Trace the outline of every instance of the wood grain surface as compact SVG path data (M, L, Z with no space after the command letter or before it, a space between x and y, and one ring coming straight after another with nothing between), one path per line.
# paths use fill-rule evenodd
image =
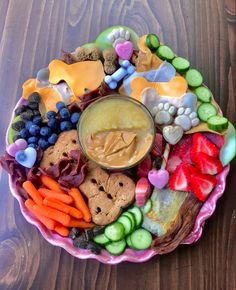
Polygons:
M4 153L5 145L4 137L13 107L21 95L21 86L26 79L35 75L39 68L46 67L50 60L59 56L62 49L69 51L80 45L94 40L100 31L111 25L121 24L131 26L140 34L151 32L157 33L164 42L172 47L179 55L187 57L195 67L203 72L205 82L212 90L224 113L236 125L236 53L236 9L234 0L81 0L0 0L0 153ZM71 289L126 290L193 290L197 289L214 290L236 290L236 167L235 161L231 167L231 172L227 179L227 188L224 195L219 201L214 215L206 223L203 236L199 242L190 246L180 246L176 251L164 256L159 256L143 264L124 263L117 266L104 265L92 260L81 260L73 258L65 251L46 242L35 227L27 223L20 211L18 203L12 198L8 185L8 178L5 172L0 171L0 289L35 290Z

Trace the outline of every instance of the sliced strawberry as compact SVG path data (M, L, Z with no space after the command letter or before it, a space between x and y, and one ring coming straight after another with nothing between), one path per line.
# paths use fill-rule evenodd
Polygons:
M163 138L162 134L158 133L156 133L155 138L155 139L152 151L151 152L155 157L157 156L161 156L163 151Z
M174 152L172 152L169 157L167 162L166 169L171 175L176 169L176 167L182 163L182 161L178 154Z
M205 132L207 133L204 133L204 137L205 136L220 149L224 144L225 143L225 139L224 136L217 134L209 132Z
M191 166L191 165L184 163L180 163L182 164L178 165L175 171L172 175L169 181L169 185L170 189L174 190L185 191L190 191L192 190L190 184L190 175L189 166Z
M199 173L199 171L195 166L188 164L186 164L186 168L189 170L190 176L192 174Z
M213 157L217 157L219 153L219 150L215 144L210 141L201 133L195 133L193 136L193 145L191 151L191 158L195 163L196 159L195 153L200 152L206 153L208 155Z
M137 171L137 175L140 177L146 177L148 176L148 172L152 169L152 161L150 155L146 157L138 166Z
M195 152L195 160L196 166L202 174L208 174L213 175L217 174L222 171L223 167L220 161L216 158L209 156L206 154L201 152L197 152L196 154Z
M206 198L216 185L217 181L215 177L207 174L196 173L191 175L191 185L194 193L198 198L199 200L204 201Z

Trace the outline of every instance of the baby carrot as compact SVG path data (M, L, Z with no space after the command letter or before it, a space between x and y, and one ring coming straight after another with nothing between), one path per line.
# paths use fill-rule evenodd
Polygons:
M55 228L56 222L53 220L49 218L39 214L35 211L33 207L35 204L34 200L28 199L25 201L25 205L28 210L43 224L45 225L45 227L51 230L53 230Z
M54 228L54 232L55 231L62 236L68 236L69 235L69 231L68 228L62 225L58 225Z
M25 190L34 201L37 205L41 205L43 204L43 200L37 189L35 187L32 182L28 181L26 181L23 183L23 187Z
M81 220L71 218L70 222L67 224L66 225L66 226L71 227L86 228L90 228L95 226L95 224L93 223L88 223L83 220L79 219Z
M45 175L41 175L41 180L44 185L48 188L54 191L61 193L65 193L65 191L61 189L60 185L53 179L52 178Z
M52 219L64 225L66 225L70 222L70 218L71 219L69 215L62 212L58 210L51 208L47 206L39 206L35 204L33 207L36 213L37 212L39 214Z
M83 217L86 222L90 222L91 220L91 214L88 207L83 198L81 194L77 188L70 188L72 189L68 192L69 194L69 195L73 197L76 208L80 210L83 214Z
M71 206L69 206L61 202L55 200L51 200L51 199L46 198L43 200L43 204L52 208L57 209L69 215L78 219L83 217L82 213L77 209Z
M46 196L49 200L50 199L58 200L66 204L69 204L73 202L73 198L65 193L62 194L62 193L55 192L55 191L44 188L39 188L38 190L41 195L41 196L45 198Z

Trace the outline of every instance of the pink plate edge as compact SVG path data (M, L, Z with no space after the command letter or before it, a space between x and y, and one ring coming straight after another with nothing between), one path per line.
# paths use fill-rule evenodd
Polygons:
M42 235L50 244L61 247L74 257L82 259L95 259L105 264L110 264L112 265L127 261L128 262L140 263L147 261L152 257L158 254L158 253L150 249L142 251L137 251L130 249L126 249L122 255L118 256L113 256L103 249L101 255L96 255L87 250L79 249L73 246L72 239L63 237L53 232L48 230L29 213L25 206L22 197L18 193L12 182L10 174L9 177L9 184L10 190L12 194L17 200L20 206L21 211L25 219L31 224L35 225L38 229ZM191 244L198 241L201 237L204 225L206 220L214 213L216 206L217 200L223 195L226 185L226 178L229 172L230 166L226 165L223 170L217 177L217 184L213 191L206 201L203 204L196 218L194 228L188 236L181 244ZM9 129L11 123L14 118L14 112L13 112L6 135L6 144L9 144L7 138ZM22 97L17 103L15 108L24 101Z

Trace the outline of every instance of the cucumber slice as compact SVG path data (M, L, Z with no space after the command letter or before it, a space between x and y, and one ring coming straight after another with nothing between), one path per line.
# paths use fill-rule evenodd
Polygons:
M9 145L10 144L14 143L13 137L18 134L17 130L16 132L11 126L8 131L8 138L7 136L8 140ZM19 115L20 116L16 116L13 120L11 124L15 123L21 120L21 116Z
M201 74L198 70L194 69L190 69L186 72L185 77L185 78L187 82L190 87L198 87L202 85L203 79L202 75Z
M125 235L125 231L124 227L121 223L117 222L115 222L109 225L105 228L105 235L109 240L114 241L118 241L123 239Z
M198 108L197 110L198 116L199 117L201 121L206 122L210 117L218 115L217 114L217 109L213 104L209 103L202 103Z
M146 230L141 228L142 229L138 229L132 233L130 239L131 239L131 243L135 249L140 250L148 249L151 246L152 242L152 237L151 233Z
M150 199L148 199L144 206L141 207L141 212L142 210L143 214L146 214L151 211L152 207L152 200Z
M133 248L133 246L131 242L131 235L128 235L126 239L126 244L127 242L128 247Z
M148 34L146 38L146 44L150 50L155 51L156 51L159 46L160 46L160 42L158 36L156 34L150 33L152 34Z
M172 60L172 64L175 68L177 72L183 72L187 70L190 66L190 62L186 59L181 57L176 57Z
M125 239L123 239L117 242L113 242L105 246L106 250L111 254L116 256L122 254L124 251L126 247L126 243Z
M123 216L125 215L121 216L120 216L117 221L123 225L125 230L125 235L128 235L132 230L132 223L131 219L127 216Z
M110 243L110 241L106 236L105 234L100 234L98 235L93 238L94 242L96 242L97 244L104 245L108 245L106 244Z
M157 55L160 59L170 61L175 57L175 55L171 48L166 45L163 45L159 46L156 52Z
M220 131L228 128L228 119L224 117L217 115L218 116L213 116L208 119L207 122L209 128L215 131Z
M201 86L197 88L194 91L194 92L197 96L199 101L203 102L204 103L208 103L210 102L212 97L212 93L207 87Z
M121 214L123 215L120 216L125 216L129 217L131 221L132 227L131 231L133 231L134 230L136 226L136 222L134 214L130 212L127 211Z
M135 207L135 206L131 208L127 211L133 213L134 215L134 216L136 223L136 227L140 227L142 223L143 219L143 215L139 207Z

